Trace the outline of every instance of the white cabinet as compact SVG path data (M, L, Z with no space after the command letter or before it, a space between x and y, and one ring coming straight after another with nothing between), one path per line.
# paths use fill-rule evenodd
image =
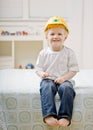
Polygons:
M14 46L12 42L10 41L8 41L0 40L0 69L7 68L14 68L14 59L13 61L14 53ZM1 40L1 36L0 38Z
M67 20L70 17L72 17L73 1L74 0L61 0L57 1L51 0L52 1L48 0L47 1L41 0L36 1L38 0L0 0L0 19L3 20L28 20L39 19L37 20L45 19L51 16L58 15L65 17ZM52 10L51 8L52 5Z
M44 46L43 41L43 28L45 23L44 22L30 21L21 22L23 21L18 21L8 22L10 21L5 22L1 21L0 24L0 57L0 69L7 68L17 68L21 65L22 65L24 69L25 67L28 63L33 63L31 64L35 65L36 59L38 55L38 54L43 47ZM24 35L23 32L27 32L27 35ZM5 32L7 32L10 34L5 34ZM1 33L3 32L4 34ZM19 34L20 33L22 34Z
M22 19L23 15L23 0L0 0L0 19L7 19L5 20L10 19L10 20L17 19Z
M25 67L28 63L32 63L34 66L35 64L38 54L43 47L43 39L41 39L41 38L37 36L38 37L32 36L34 37L28 36L0 36L0 69L15 68L19 68L19 67L21 64L24 69Z

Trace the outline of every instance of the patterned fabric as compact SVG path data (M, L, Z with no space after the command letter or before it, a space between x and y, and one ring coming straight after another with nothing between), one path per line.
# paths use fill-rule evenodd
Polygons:
M41 105L39 89L40 86L39 85L40 80L36 74L35 73L35 69L34 71L30 70L0 70L0 130L51 130L61 130L64 128L58 127L51 127L44 124L42 118L41 109ZM92 130L93 128L93 83L92 85L93 77L93 70L91 71L82 71L77 75L75 79L77 80L75 89L76 93L76 95L74 103L74 108L73 112L72 123L70 127L65 128L65 130ZM56 99L56 105L58 106L60 101L58 95L57 95L55 101ZM85 80L85 85L84 83ZM81 85L80 83L81 81Z

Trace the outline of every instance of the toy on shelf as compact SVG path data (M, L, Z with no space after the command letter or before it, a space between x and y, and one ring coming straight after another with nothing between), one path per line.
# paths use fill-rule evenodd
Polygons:
M21 31L11 32L2 30L1 32L0 30L0 35L4 36L9 35L17 35L17 36L21 35L25 36L23 35L28 35L30 34L26 31Z
M20 64L18 67L20 69L34 69L34 65L31 63L29 63L25 66L24 66Z
M20 69L23 69L23 66L21 65L20 64L18 68Z
M25 68L28 69L34 69L34 65L32 63L28 63Z

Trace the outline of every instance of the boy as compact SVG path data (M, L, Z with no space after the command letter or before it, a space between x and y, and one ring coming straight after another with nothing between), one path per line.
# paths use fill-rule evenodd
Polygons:
M60 126L65 127L69 125L70 125L72 116L73 105L73 101L75 96L75 92L73 88L73 85L71 81L71 78L74 77L79 70L77 61L75 55L75 54L72 49L68 48L69 47L64 46L64 41L66 40L69 33L69 30L67 24L64 19L58 16L53 16L55 17L50 18L47 23L44 29L46 39L49 45L47 49L43 49L40 53L37 60L36 65L36 73L40 76L42 80L40 84L40 92L41 98L42 110L43 118L44 122L51 126ZM55 102L55 96L57 92L60 98L60 106L58 111L57 113Z

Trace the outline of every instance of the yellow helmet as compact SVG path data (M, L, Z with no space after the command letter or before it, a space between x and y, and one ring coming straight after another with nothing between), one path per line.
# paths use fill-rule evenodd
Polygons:
M55 17L51 17L46 24L44 28L44 32L46 32L48 29L58 27L65 27L65 28L69 34L69 29L67 23L66 22L62 17L58 16L53 16Z

